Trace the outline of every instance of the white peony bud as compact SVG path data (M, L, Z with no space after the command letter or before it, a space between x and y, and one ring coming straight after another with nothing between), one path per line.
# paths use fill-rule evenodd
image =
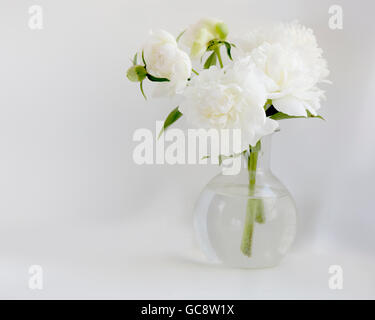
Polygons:
M206 51L208 42L215 39L225 40L228 34L228 29L226 25L221 21L216 19L208 18L204 18L199 21L195 24L188 27L181 37L180 42L182 45L187 47L190 51L190 56L193 58L198 58L202 56Z
M169 82L157 83L157 95L172 95L177 93L181 93L186 86L187 80L191 75L192 65L189 56L183 51L178 48L175 38L170 34L163 30L159 30L155 32L151 31L150 35L143 47L143 51L147 72L153 76L161 78L166 78L170 80Z

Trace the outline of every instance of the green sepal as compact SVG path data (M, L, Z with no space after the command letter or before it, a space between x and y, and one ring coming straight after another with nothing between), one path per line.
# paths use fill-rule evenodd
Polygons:
M214 39L208 42L206 51L214 51L224 42L219 40Z
M227 54L230 60L233 60L231 54L231 50L232 44L231 44L228 42L224 42L224 44L226 48Z
M152 75L147 73L147 75L146 75L149 80L153 82L169 82L170 80L166 78L161 78L153 76Z
M147 72L144 66L138 65L132 65L127 71L127 77L130 81L135 82L140 82L144 80L146 78Z
M231 51L232 47L236 48L235 44L226 41L220 40L215 39L208 42L206 51L214 51L220 50L220 46L224 45L226 47L226 51L228 56L230 60L234 60L232 58Z
M184 30L177 36L176 41L177 42L179 42L180 39L185 32L187 30Z
M146 68L146 62L144 56L144 50L142 50L142 55L141 55L143 63L144 63L144 67Z
M137 60L138 54L137 52L134 56L133 60L133 64L134 66L137 65Z
M204 69L209 69L212 65L216 65L217 60L217 56L215 51L213 52L212 52L210 56L209 56L204 64Z
M146 101L147 99L147 98L144 92L143 87L143 81L141 81L140 84L140 89L142 94L145 99Z

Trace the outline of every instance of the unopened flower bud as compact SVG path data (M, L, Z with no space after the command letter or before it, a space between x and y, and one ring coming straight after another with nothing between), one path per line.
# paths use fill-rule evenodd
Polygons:
M181 44L190 49L190 55L193 59L201 57L205 52L207 48L208 43L212 40L225 40L228 34L228 30L227 25L223 22L217 19L209 18L205 18L192 25L188 27L181 37L180 42Z
M228 34L229 33L228 28L226 24L222 22L220 22L215 25L215 30L217 34L221 40L225 40Z
M139 65L135 65L135 66L130 67L127 72L127 77L130 81L135 82L140 82L144 80L146 78L147 72L144 66Z

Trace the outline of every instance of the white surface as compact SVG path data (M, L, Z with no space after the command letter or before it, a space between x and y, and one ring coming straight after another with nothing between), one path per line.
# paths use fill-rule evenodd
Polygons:
M0 293L3 298L54 299L79 298L113 299L281 299L375 299L374 258L342 248L326 248L322 251L306 248L302 250L293 250L278 267L261 270L246 270L226 269L204 263L199 251L194 246L188 229L179 228L175 221L157 221L152 219L141 223L95 226L83 223L74 225L57 224L22 230L22 238L10 230L1 230L2 255L7 257L6 261L2 260L0 272L1 287ZM28 276L27 271L31 264L40 264L43 268L44 290L30 290L27 286ZM329 290L328 280L332 275L328 273L329 266L339 264L343 269L343 290Z
M28 28L28 10L33 1L1 0L0 5L0 71L0 297L11 298L255 298L375 298L375 240L374 185L375 177L374 90L374 1L334 1L344 9L344 30L328 29L329 1L276 0L250 1L179 1L65 0L35 1L44 8L44 30L34 32ZM294 196L299 210L298 234L293 251L279 268L255 271L219 269L196 262L200 257L193 245L191 231L191 210L199 191L219 169L205 166L137 166L132 159L132 151L136 144L132 139L133 130L142 127L153 129L157 120L163 119L174 104L165 100L144 102L136 85L128 82L124 74L136 49L142 42L150 28L164 28L177 35L186 25L206 15L222 17L234 33L268 21L297 19L314 29L331 69L332 86L327 87L327 101L323 105L322 114L328 120L294 121L282 123L282 131L274 138L272 167ZM40 264L45 272L44 290L37 292L27 289L28 269L31 264ZM344 289L339 291L328 290L328 266L339 263L344 268Z

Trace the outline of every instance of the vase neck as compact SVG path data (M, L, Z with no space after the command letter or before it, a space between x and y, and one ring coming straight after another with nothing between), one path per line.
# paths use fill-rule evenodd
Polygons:
M260 140L260 148L257 155L256 167L256 171L259 172L263 172L270 171L270 164L271 146L271 142L272 138L271 135L267 135ZM244 167L247 172L249 170L248 165L248 159L249 153L245 153L247 154L242 158L244 158L244 162L243 169Z

